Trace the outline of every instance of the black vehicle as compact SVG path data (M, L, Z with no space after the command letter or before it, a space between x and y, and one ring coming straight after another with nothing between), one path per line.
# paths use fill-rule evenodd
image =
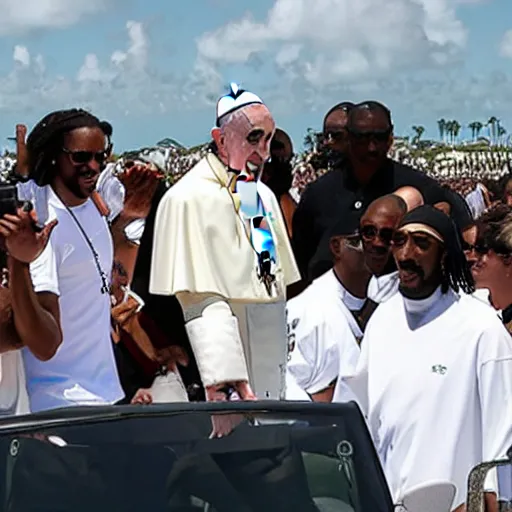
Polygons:
M79 407L0 420L0 481L5 482L0 491L0 512L112 512L116 511L179 512L191 511L228 512L285 512L289 511L368 512L390 512L393 507L384 476L363 418L355 404L322 404L290 402L234 402L230 403L200 403L139 406ZM228 414L239 423L230 435L219 439L210 439L212 415Z

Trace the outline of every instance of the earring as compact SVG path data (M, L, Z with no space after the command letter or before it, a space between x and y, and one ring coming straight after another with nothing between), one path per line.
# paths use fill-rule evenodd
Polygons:
M52 166L55 166L56 164L56 160L52 160L51 163Z

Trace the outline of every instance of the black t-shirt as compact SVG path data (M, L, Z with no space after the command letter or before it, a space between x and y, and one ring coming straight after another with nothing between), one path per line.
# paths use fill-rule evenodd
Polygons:
M446 190L441 187L438 182L423 173L387 158L386 163L374 176L368 184L361 186L355 179L347 162L344 167L336 169L326 174L307 187L299 203L293 219L293 238L292 243L297 263L303 278L309 280L317 277L332 267L332 260L328 244L321 243L324 234L333 224L353 209L365 210L373 200L384 195L389 194L404 186L416 187L422 194L427 204L433 204L444 200L452 203L452 216L457 224L464 227L470 223L471 215L468 208L464 208L458 201L451 201Z

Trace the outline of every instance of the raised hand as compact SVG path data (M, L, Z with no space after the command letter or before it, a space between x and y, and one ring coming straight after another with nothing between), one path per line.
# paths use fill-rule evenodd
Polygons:
M125 187L126 192L123 213L126 217L135 219L140 218L146 218L150 210L153 197L159 183L163 177L162 173L149 164L134 164L123 172L118 177Z
M16 170L18 174L25 177L28 176L28 155L26 147L26 141L27 127L21 123L16 126Z
M50 222L40 231L36 231L34 222L31 213L31 206L18 209L17 215L6 214L0 220L0 237L2 237L7 251L11 257L20 262L28 264L34 261L44 250L49 240L51 233L58 222L56 219Z

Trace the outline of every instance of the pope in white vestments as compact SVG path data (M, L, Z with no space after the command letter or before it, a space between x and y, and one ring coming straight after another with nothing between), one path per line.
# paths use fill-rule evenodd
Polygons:
M220 99L217 105L217 125L211 132L216 147L166 193L159 205L156 217L150 284L150 293L164 295L175 295L183 308L187 331L208 400L227 399L234 390L243 399L284 399L287 352L285 301L286 287L300 279L288 238L284 221L275 195L257 177L269 155L269 146L275 127L271 114L258 97L232 84L230 93Z

